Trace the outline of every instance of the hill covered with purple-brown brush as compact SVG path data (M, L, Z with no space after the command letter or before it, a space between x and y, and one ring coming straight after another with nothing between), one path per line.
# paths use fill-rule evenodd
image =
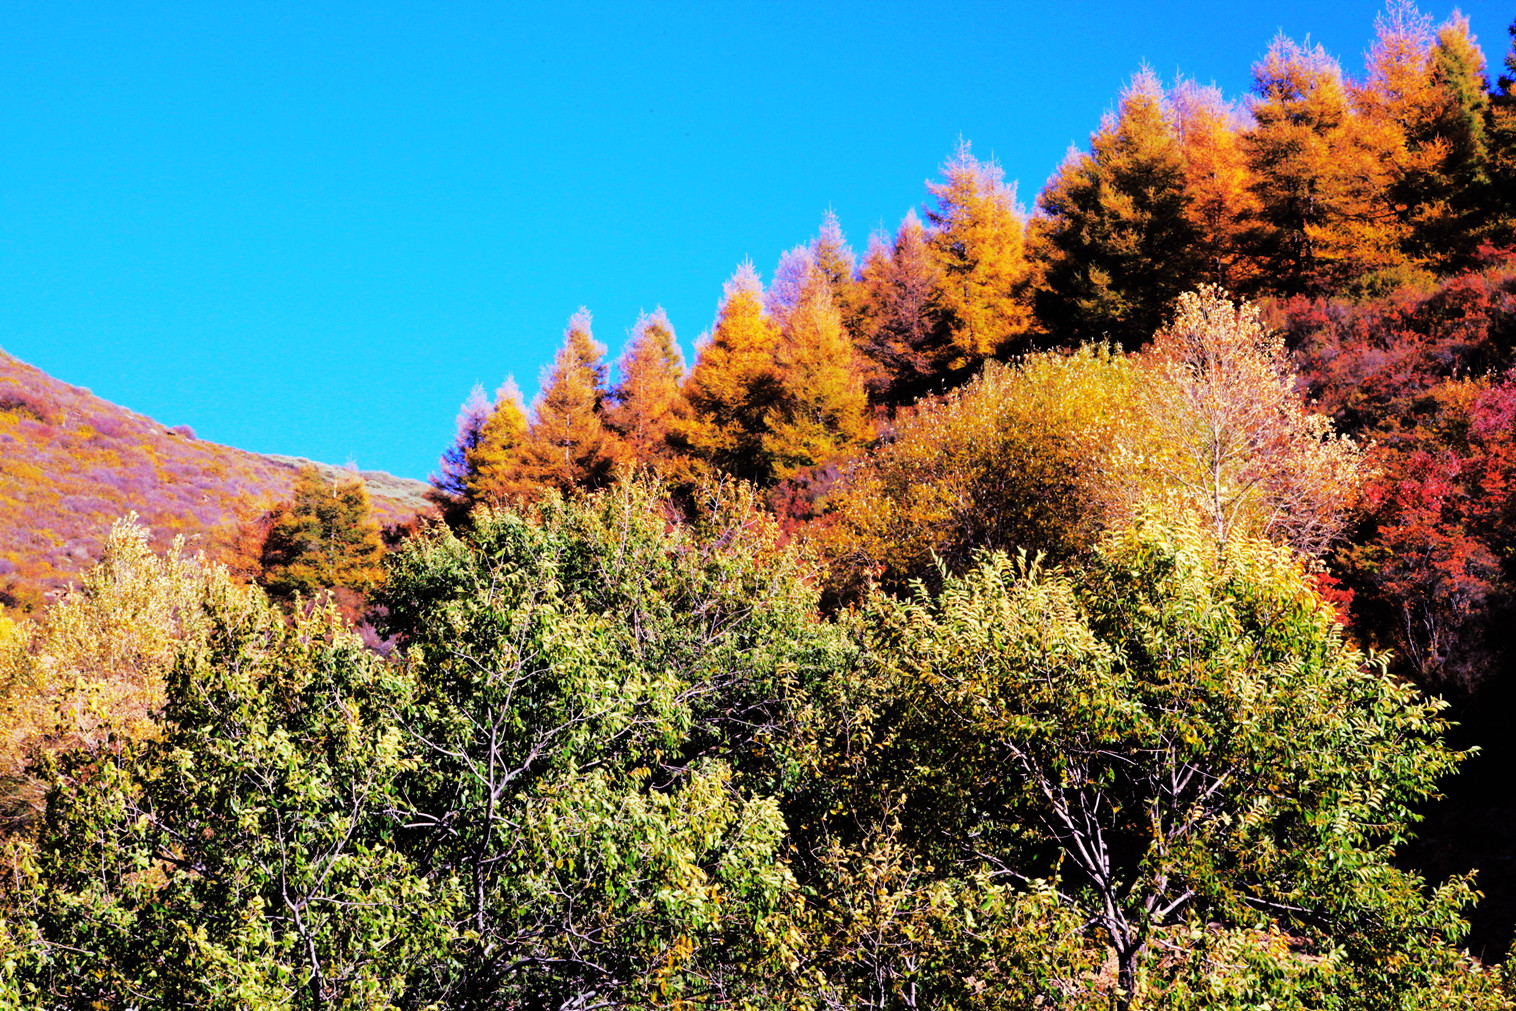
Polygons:
M165 544L177 536L216 557L234 553L239 527L289 497L303 459L253 453L197 439L187 426L170 427L68 384L0 351L0 609L28 609L53 597L96 560L112 520L134 510L152 530L155 541ZM400 524L428 509L424 483L379 472L361 472L377 520L384 525ZM340 468L316 464L335 478L345 472Z

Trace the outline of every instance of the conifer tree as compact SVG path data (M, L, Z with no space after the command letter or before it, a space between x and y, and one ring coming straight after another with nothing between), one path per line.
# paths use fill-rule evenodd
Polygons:
M797 304L813 273L818 269L811 249L805 246L796 246L781 254L771 282L764 294L764 307L772 324L777 328L784 327L790 313Z
M527 478L523 450L529 426L521 394L513 378L508 377L495 396L493 408L481 428L477 442L468 455L469 476L467 482L468 500L471 505L484 503L496 508L524 502L534 496L536 485Z
M860 295L856 273L856 261L853 251L847 244L835 211L829 208L825 213L818 233L808 247L813 262L824 277L831 290L833 302L843 319L844 327L850 330L853 316L858 312Z
M300 469L291 500L276 508L261 558L266 586L275 596L310 595L329 589L369 590L383 577L379 567L383 546L365 485L355 474L351 480L331 481L312 465Z
M1251 287L1255 272L1245 250L1245 236L1259 205L1250 186L1252 179L1242 147L1242 114L1223 98L1219 89L1184 81L1169 92L1168 103L1173 113L1184 163L1185 213L1194 233L1194 252L1200 274L1212 283L1233 289Z
M760 480L768 475L762 442L767 416L777 394L774 356L777 333L763 307L763 287L750 261L744 262L724 286L724 295L713 331L700 349L684 388L695 416L690 443L698 455L720 469L745 479Z
M932 302L939 285L937 267L929 249L927 235L913 209L901 223L891 244L881 236L873 237L862 271L860 309L857 319L858 344L866 361L865 384L873 401L896 407L908 403L932 389L945 371L950 357L949 336Z
M461 407L456 422L456 431L453 444L446 449L440 458L438 471L430 476L430 482L437 495L430 496L441 504L466 499L470 472L469 455L478 444L483 427L491 412L491 405L481 384L475 384L468 398Z
M593 340L589 310L582 308L571 317L562 345L543 381L524 443L525 476L546 487L555 487L564 493L602 487L614 479L616 447L602 417L606 368L603 362L604 348Z
M1130 349L1140 344L1160 325L1167 305L1194 281L1201 268L1195 255L1197 234L1188 216L1185 163L1175 125L1164 108L1162 91L1152 71L1144 70L1134 78L1116 111L1091 138L1091 152L1067 161L1040 199L1049 219L1047 237L1050 262L1038 307L1042 322L1077 338L1114 338Z
M1245 146L1260 203L1259 222L1250 242L1271 291L1278 294L1319 294L1339 290L1354 282L1373 281L1369 275L1389 276L1405 262L1400 246L1405 230L1389 201L1395 166L1385 160L1386 143L1374 134L1375 124L1353 114L1339 67L1320 46L1308 50L1282 35L1275 38L1263 60L1254 66L1253 130L1245 136Z
M767 417L762 442L768 474L776 479L784 479L802 468L827 462L868 437L867 402L859 369L853 364L854 349L845 332L828 277L819 270L813 273L782 331L776 350L776 399Z
M1431 127L1440 153L1430 183L1435 184L1443 213L1423 216L1416 224L1413 252L1445 272L1471 266L1479 243L1489 236L1490 177L1487 126L1489 99L1484 56L1470 32L1468 19L1458 13L1438 29L1432 56L1432 80L1434 103Z
M633 329L632 338L617 364L618 381L606 412L607 423L619 435L631 460L638 466L649 466L666 475L685 472L683 448L689 436L691 412L682 388L684 369L682 354L663 308L641 316Z
M977 161L966 141L961 141L953 156L942 166L943 181L927 184L937 206L926 212L932 227L929 246L940 283L933 302L948 331L954 354L946 366L956 373L967 374L990 355L1011 347L1028 332L1031 320L1031 273L1025 253L1025 222L1015 203L1014 189L1003 182L1003 171L997 163Z
M1511 47L1504 59L1504 72L1498 77L1496 89L1490 96L1487 116L1490 184L1491 238L1498 246L1516 246L1516 19L1507 29L1511 39Z

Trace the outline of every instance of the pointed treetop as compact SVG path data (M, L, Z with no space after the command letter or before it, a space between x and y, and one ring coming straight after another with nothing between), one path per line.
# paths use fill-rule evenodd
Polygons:
M760 278L750 259L744 259L732 276L723 286L722 307L743 294L762 302L763 286Z
M818 268L812 250L804 246L797 246L781 254L773 279L765 295L765 307L771 317L778 323L782 325L798 302L811 276Z

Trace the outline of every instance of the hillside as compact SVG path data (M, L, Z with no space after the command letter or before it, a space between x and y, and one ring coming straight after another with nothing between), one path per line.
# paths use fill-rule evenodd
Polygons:
M179 535L215 554L229 546L237 526L289 495L299 468L310 462L294 457L257 454L197 439L187 426L171 428L63 382L0 351L0 607L25 609L53 597L97 557L110 521L131 510L140 514L161 544ZM424 483L379 472L362 472L379 522L388 526L428 509ZM335 476L340 468L316 464Z

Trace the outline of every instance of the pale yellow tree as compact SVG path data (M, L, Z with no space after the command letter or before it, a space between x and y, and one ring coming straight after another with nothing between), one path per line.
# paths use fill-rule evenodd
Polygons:
M148 529L132 513L112 525L100 562L81 577L81 582L35 621L24 621L0 633L0 778L6 785L2 802L11 821L41 807L41 790L26 773L26 763L42 751L100 747L116 737L149 735L164 696L164 680L182 643L208 635L203 604L212 597L247 600L262 595L255 589L235 585L224 568L187 554L180 539L162 556L151 551Z
M1280 337L1265 330L1254 305L1234 301L1219 287L1207 286L1179 297L1171 324L1162 329L1138 361L1147 379L1139 385L1139 419L1120 442L1111 470L1115 499L1128 514L1158 503L1197 517L1221 547L1239 538L1264 538L1287 545L1303 555L1319 555L1340 532L1344 514L1355 498L1362 475L1362 452L1350 438L1336 434L1329 418L1312 410L1297 390L1297 378Z

